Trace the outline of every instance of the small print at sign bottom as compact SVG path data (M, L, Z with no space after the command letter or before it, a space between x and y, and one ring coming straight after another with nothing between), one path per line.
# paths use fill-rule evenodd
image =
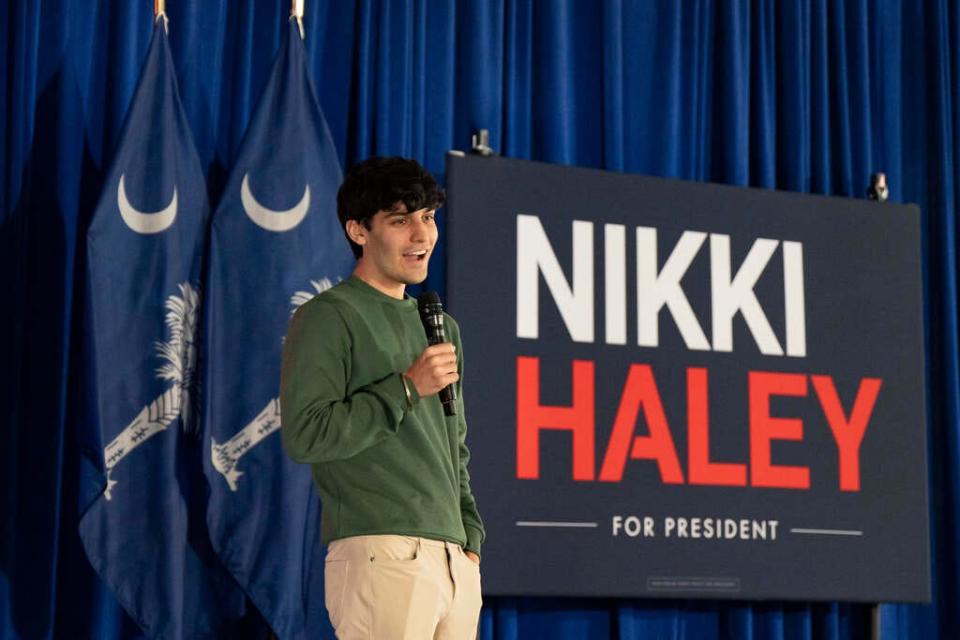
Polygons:
M649 576L646 581L647 591L691 592L696 591L701 592L705 591L716 592L740 592L740 579L735 577L696 577L674 576Z

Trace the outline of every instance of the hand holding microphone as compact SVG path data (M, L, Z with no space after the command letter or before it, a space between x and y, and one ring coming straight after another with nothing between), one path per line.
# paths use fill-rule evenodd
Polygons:
M421 396L427 396L439 392L445 415L450 416L456 415L456 394L454 384L459 378L457 371L457 360L454 346L446 341L443 323L443 311L439 297L435 292L429 291L418 296L418 307L429 345L404 375L414 385Z
M454 346L450 343L441 343L427 347L408 369L404 374L408 381L413 384L421 398L437 393L448 386L456 382L459 378L457 371L457 361Z

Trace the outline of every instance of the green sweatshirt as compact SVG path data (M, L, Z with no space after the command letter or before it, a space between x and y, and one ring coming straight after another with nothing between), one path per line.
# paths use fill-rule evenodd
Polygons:
M325 543L349 536L379 534L411 535L456 542L479 554L485 532L470 487L462 390L463 358L458 324L445 314L446 337L456 346L460 379L457 384L458 415L445 417L438 394L420 399L413 384L408 382L412 405L408 401L401 375L428 345L415 298L394 299L353 276L301 306L291 321L284 346L280 396L283 446L294 462L309 463L322 501L322 537Z

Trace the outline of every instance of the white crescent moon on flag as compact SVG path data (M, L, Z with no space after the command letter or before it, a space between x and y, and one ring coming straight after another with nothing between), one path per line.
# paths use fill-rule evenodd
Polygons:
M299 203L290 209L278 211L269 209L261 205L254 197L249 187L249 174L245 174L242 181L241 190L241 202L248 217L257 225L267 230L277 232L286 232L296 227L307 214L310 203L310 192L309 185L305 185L304 193Z
M154 234L164 231L172 225L177 215L178 196L176 186L174 186L173 195L169 204L162 210L155 212L141 212L131 205L127 197L124 184L125 175L122 174L119 181L117 197L118 206L122 219L130 229L141 234Z

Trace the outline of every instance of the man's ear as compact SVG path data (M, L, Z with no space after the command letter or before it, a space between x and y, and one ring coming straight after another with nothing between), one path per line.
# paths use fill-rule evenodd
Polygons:
M362 246L366 243L367 235L367 229L363 224L355 220L347 220L345 227L348 235L352 241L358 245Z

